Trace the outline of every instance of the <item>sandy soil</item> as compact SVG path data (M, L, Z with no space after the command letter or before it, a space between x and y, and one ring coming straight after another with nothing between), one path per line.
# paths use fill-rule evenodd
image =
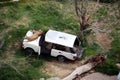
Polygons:
M117 76L110 76L99 73L93 73L89 75L82 78L81 80L116 80L117 78Z
M62 78L63 78L68 75L76 68L81 65L81 62L80 61L70 62L68 62L70 61L61 63L57 61L52 61L48 62L48 60L45 64L45 72L51 76L53 77L56 76Z

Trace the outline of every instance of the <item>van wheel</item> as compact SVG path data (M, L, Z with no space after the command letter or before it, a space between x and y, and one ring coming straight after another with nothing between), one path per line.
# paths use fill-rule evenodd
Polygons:
M25 54L31 56L34 52L35 51L31 48L26 48L25 50Z
M67 59L63 56L58 56L57 58L59 62L63 62Z

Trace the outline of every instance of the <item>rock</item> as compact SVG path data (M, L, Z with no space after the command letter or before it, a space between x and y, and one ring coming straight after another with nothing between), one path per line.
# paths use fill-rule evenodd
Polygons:
M20 0L13 0L14 2L17 1L16 2Z
M117 63L116 65L120 70L120 63Z
M38 80L45 80L45 78L41 78Z

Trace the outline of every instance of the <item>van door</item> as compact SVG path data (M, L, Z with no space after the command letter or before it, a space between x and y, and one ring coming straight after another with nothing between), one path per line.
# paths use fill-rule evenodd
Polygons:
M64 56L66 58L72 60L74 60L74 56L78 56L75 54L73 54L69 52L59 50L55 49L52 49L51 52L51 56L56 57L60 56Z
M63 52L59 50L53 49L51 51L51 56L56 57L59 55L63 55Z

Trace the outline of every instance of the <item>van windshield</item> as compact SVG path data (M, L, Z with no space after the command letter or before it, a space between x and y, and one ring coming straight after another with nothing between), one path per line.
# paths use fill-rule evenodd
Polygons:
M76 37L74 44L74 46L79 46L80 44L80 40L77 38Z

